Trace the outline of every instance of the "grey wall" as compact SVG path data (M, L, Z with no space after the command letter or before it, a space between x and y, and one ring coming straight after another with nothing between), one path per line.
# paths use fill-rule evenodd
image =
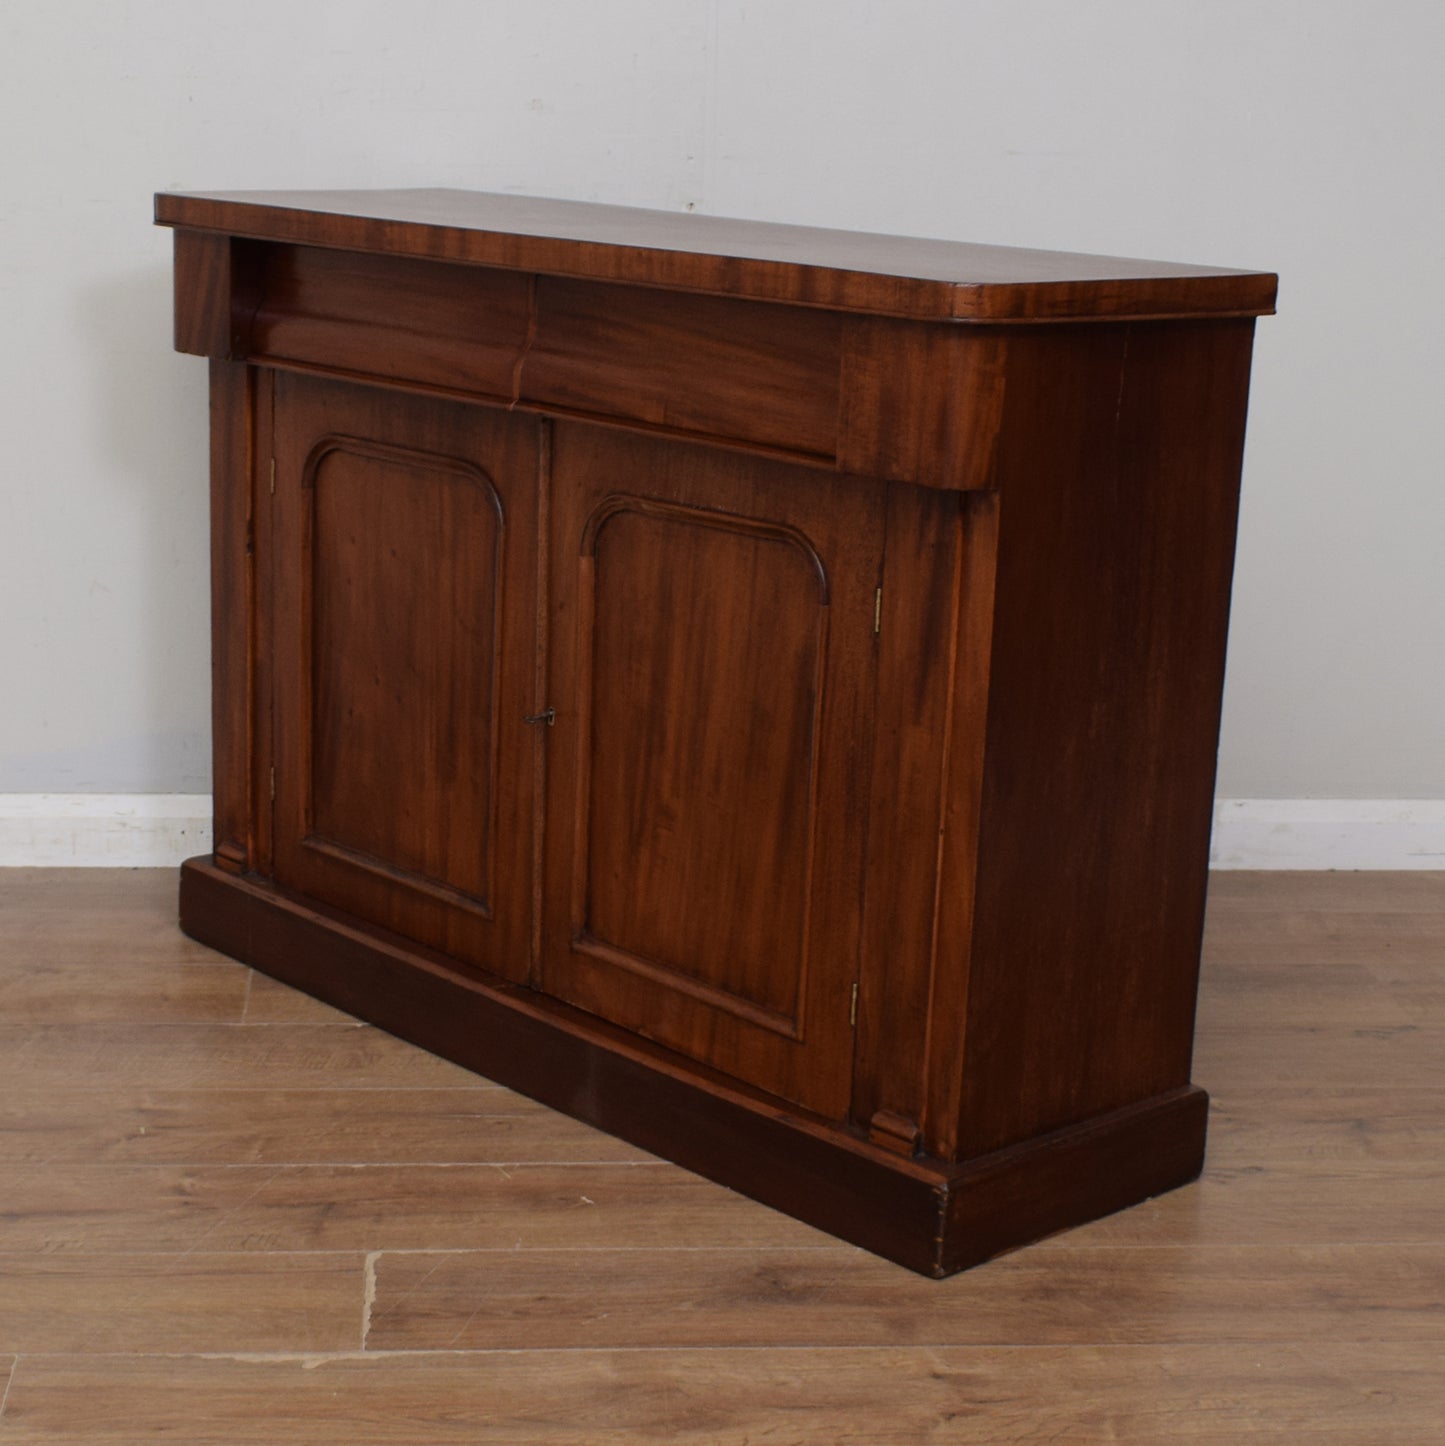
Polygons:
M774 0L547 0L220 4L213 0L7 0L0 21L0 316L4 453L0 468L0 791L204 791L208 785L204 363L170 354L169 235L149 228L150 193L159 188L457 185L848 227L1278 269L1282 315L1260 323L1220 779L1226 797L1445 797L1442 546L1445 524L1436 396L1443 375L1440 150L1445 11L1422 0L1191 0Z

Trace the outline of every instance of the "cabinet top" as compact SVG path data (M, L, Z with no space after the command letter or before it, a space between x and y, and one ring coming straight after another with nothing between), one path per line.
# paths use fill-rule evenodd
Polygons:
M156 196L156 224L254 239L434 259L927 320L1022 322L1266 314L1273 310L1277 278L1272 274L1132 259L851 232L549 199L442 189L403 190L161 193Z

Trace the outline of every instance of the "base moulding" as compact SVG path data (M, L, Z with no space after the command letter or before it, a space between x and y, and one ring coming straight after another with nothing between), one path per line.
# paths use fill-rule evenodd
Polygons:
M829 1122L800 1114L570 1008L519 987L467 977L438 955L289 897L262 882L220 870L208 857L188 860L181 874L181 923L188 935L433 1053L912 1270L935 1277L947 1276L1023 1244L1119 1210L1196 1178L1203 1162L1207 1096L1197 1087L1185 1087L961 1164L900 1158Z

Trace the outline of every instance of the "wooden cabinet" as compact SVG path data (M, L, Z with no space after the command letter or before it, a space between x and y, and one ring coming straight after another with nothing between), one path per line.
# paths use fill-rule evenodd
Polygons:
M386 1028L921 1271L940 1275L1193 1178L1202 1163L1206 1101L1188 1071L1252 320L1273 305L1273 276L821 232L461 192L159 196L158 220L176 228L177 346L212 358L215 852L182 870L182 924L191 934Z

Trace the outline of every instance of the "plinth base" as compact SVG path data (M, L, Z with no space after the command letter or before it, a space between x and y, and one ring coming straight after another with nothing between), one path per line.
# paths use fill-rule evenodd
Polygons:
M1047 1235L1105 1215L1193 1180L1202 1169L1207 1111L1206 1093L1191 1085L961 1164L905 1158L873 1146L836 1124L810 1116L540 994L495 980L482 982L438 954L219 868L206 856L183 865L180 893L181 927L196 940L458 1064L925 1276L944 1277Z

